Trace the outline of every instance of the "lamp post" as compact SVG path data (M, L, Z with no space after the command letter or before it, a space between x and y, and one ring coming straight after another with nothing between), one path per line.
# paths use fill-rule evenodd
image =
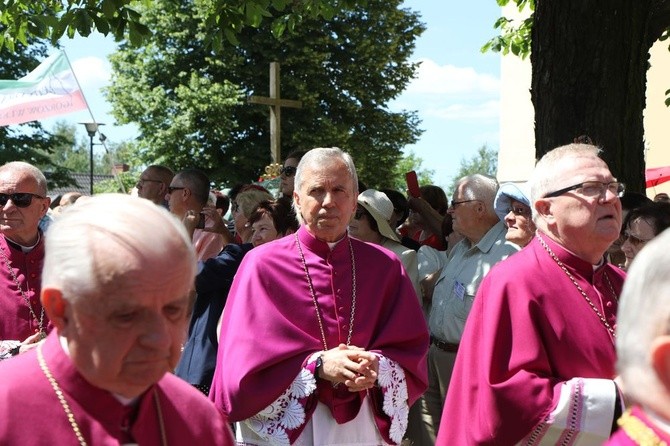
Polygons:
M93 153L94 143L93 139L95 135L98 131L99 126L106 125L102 123L90 122L88 123L79 123L84 125L90 139L90 191L90 195L93 196L93 182L94 160Z

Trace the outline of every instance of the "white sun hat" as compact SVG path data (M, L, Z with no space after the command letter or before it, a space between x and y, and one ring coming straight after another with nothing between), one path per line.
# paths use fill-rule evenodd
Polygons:
M378 229L381 235L394 241L401 242L395 232L391 227L389 222L392 216L394 209L393 205L389 198L383 193L374 189L368 189L358 195L358 202L374 219L377 224Z

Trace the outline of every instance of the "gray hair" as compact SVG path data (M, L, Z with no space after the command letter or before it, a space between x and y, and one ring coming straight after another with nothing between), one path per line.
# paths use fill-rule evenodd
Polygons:
M44 197L47 197L47 181L45 175L36 167L28 163L20 161L13 161L5 164L0 167L0 172L9 171L26 173L32 177L37 185L38 193Z
M45 257L42 275L42 289L52 287L62 291L64 298L72 301L87 296L95 295L112 286L122 285L126 273L142 271L143 266L150 262L184 262L184 267L190 269L189 285L195 279L196 261L192 243L182 223L165 209L147 200L120 194L101 194L74 205L50 226L49 237L45 237Z
M617 339L616 344L618 357L617 368L623 380L627 394L643 404L654 399L663 386L652 367L650 353L651 345L657 337L670 334L670 294L667 290L670 286L670 230L666 230L646 245L642 251L637 255L628 272L619 304L617 319Z
M529 181L530 187L531 209L536 201L542 198L547 194L553 192L557 187L558 176L561 172L556 168L564 159L588 157L599 157L601 153L601 149L593 145L585 144L571 144L558 147L546 153L537 163L532 173Z
M307 152L301 159L297 167L294 183L294 189L297 193L301 189L303 180L303 172L306 168L317 167L324 169L328 168L334 162L338 160L343 162L346 166L353 183L353 191L355 196L358 197L358 178L355 166L352 157L347 153L336 147L329 148L315 148ZM299 223L303 223L302 216L294 198L293 203L294 210Z
M183 183L185 187L188 187L199 205L205 206L209 197L210 183L208 176L202 171L198 169L186 169L179 172L174 176Z
M482 174L473 174L460 178L456 185L456 189L462 187L463 196L460 198L467 200L478 200L482 202L489 213L497 218L494 209L494 202L499 185L496 179L490 176Z

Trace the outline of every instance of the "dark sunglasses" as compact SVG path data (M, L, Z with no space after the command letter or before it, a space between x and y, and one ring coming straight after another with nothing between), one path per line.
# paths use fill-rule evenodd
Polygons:
M30 193L18 193L8 194L0 193L0 206L5 206L10 198L14 205L20 208L25 208L31 205L33 197L41 199L46 198L39 195Z
M172 194L173 192L177 190L181 190L186 189L185 187L169 186L168 189L168 194Z
M293 166L285 166L280 169L280 175L284 175L288 177L295 175L297 168Z

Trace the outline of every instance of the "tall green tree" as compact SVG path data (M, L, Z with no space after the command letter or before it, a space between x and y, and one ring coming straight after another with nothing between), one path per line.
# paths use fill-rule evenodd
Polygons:
M401 93L415 73L416 65L408 62L417 37L424 29L416 13L400 7L401 0L373 0L365 8L357 7L341 11L328 20L304 18L296 32L283 34L278 40L269 24L243 30L236 36L240 43L220 54L213 53L206 45L207 28L198 20L194 3L185 1L165 2L142 11L143 20L155 32L143 48L132 48L126 43L111 58L115 73L108 95L116 118L122 123L135 122L140 128L139 151L146 163L161 162L178 169L194 165L206 171L214 181L229 184L257 179L270 160L269 112L267 107L245 104L244 97L251 94L268 95L269 62L281 62L281 89L283 97L303 100L303 109L283 109L282 114L282 153L321 146L341 146L354 156L362 181L382 187L392 186L393 169L402 156L401 148L416 141L420 133L416 112L391 113L386 104Z
M459 179L465 176L477 173L495 177L497 173L498 153L496 150L491 149L485 144L480 147L475 155L468 159L462 158L460 161L460 166L453 179L449 187L450 192L456 190L456 184Z
M503 34L490 45L495 49L510 50L516 54L527 54L527 39L520 32L530 37L530 53L532 68L531 97L535 110L535 134L537 159L555 147L571 142L576 136L587 135L606 150L605 157L615 175L635 191L644 191L644 145L643 112L646 102L646 78L650 48L658 38L667 37L670 24L670 0L612 0L604 2L596 0L553 1L512 0L521 7L535 7L532 16L518 27L504 28L508 24L504 18L497 25L503 25ZM500 5L507 4L510 0L497 0Z

